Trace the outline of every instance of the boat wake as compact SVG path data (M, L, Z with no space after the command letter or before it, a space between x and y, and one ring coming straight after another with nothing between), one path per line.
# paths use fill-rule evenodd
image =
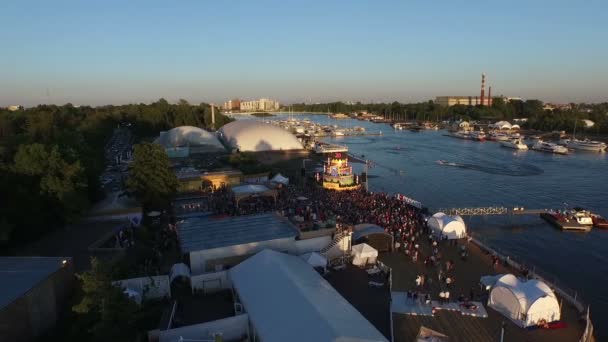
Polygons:
M442 166L447 166L476 171L492 174L521 177L524 176L533 176L543 174L544 170L534 165L523 163L501 164L484 163L483 165L479 164L459 163L451 162L444 160L438 160L437 163Z

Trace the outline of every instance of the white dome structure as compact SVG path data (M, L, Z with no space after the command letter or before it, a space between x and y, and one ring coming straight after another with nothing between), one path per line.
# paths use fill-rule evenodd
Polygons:
M494 128L499 129L504 129L508 130L512 128L512 125L507 121L499 121L492 125Z
M254 152L288 150L300 150L304 148L299 140L291 133L277 126L250 120L237 120L223 126L220 130L220 137L227 146L232 149L237 149L244 152L247 151Z
M559 303L554 293L545 283L538 280L533 280L523 281L511 274L507 274L499 277L491 290L488 301L488 305L508 318L521 327L526 327L536 325L543 321L548 323L559 320L561 315Z
M165 132L161 132L160 135L154 142L159 144L166 148L189 147L207 147L213 149L219 149L224 150L224 147L214 134L197 127L189 126L180 126L182 127L177 127Z
M458 239L466 237L466 227L463 219L459 216L450 216L445 214L441 212L438 212L431 217L428 221L428 225L432 230L435 235L440 236L447 236L448 239Z

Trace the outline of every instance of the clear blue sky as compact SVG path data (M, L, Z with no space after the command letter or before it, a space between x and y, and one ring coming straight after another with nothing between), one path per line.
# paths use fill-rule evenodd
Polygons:
M382 101L416 101L432 99L437 95L475 95L479 93L480 72L485 71L494 93L561 102L608 101L608 1L490 1L355 1L202 1L130 1L1 0L0 5L0 105L17 104L57 103L92 104L147 102L163 97L171 101L183 98L193 102L207 101L220 102L233 97L245 98L270 97L286 102L343 100Z

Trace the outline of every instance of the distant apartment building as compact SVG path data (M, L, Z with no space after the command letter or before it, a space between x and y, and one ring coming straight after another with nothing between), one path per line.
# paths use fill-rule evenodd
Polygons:
M571 104L559 104L549 103L545 103L543 107L543 110L552 111L556 109L565 111L573 109Z
M484 98L482 103L480 96L436 96L435 103L439 105L448 107L456 105L464 105L471 106L482 105L486 106L491 105L491 102L497 97L489 98ZM507 97L501 96L501 97L505 103L516 100L521 100L521 97Z
M246 101L240 101L240 111L276 111L280 109L280 104L278 101L265 98L262 98L258 100Z
M241 106L241 101L238 99L233 99L224 103L223 108L226 111L239 111Z

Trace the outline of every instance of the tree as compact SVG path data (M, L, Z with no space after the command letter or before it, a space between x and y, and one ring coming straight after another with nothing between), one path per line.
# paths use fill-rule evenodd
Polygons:
M134 146L133 160L129 172L129 177L127 181L127 187L143 205L160 209L169 204L170 201L177 191L178 181L175 175L170 168L169 158L164 150L160 145L149 143L143 143Z
M112 264L100 261L95 258L91 258L91 270L77 275L81 283L83 295L81 301L71 309L78 315L75 324L80 329L74 329L81 339L85 333L88 340L97 341L133 341L139 328L138 321L142 313L140 308L123 293L121 288L113 286L111 280L111 274Z

